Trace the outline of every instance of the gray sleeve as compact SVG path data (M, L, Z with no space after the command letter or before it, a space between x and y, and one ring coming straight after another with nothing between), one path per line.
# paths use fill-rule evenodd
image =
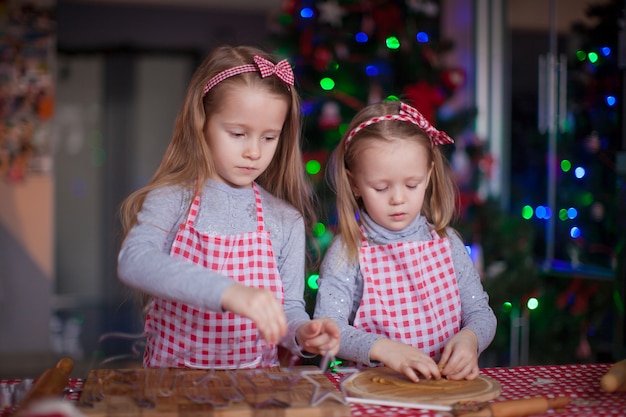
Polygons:
M370 351L373 344L383 336L357 329L352 325L356 311L361 302L363 287L362 279L358 263L349 263L342 257L341 238L337 237L328 249L326 253L320 269L319 286L314 314L314 318L328 317L334 320L339 327L341 340L338 356L344 359L373 366L370 360Z
M282 232L284 236L280 240L281 246L274 248L279 270L283 285L284 293L284 310L288 323L288 335L280 342L283 346L292 352L300 351L295 339L296 330L304 323L311 320L305 308L304 294L305 276L306 241L304 221L301 216L297 214L283 219Z
M157 297L169 299L216 311L222 311L221 300L223 292L234 282L227 277L210 271L200 266L169 256L172 241L180 223L185 218L189 202L181 188L169 187L153 191L148 194L138 215L137 224L131 229L123 243L118 258L118 275L121 282L140 291ZM210 285L207 285L207 278L210 278Z
M453 262L459 291L461 300L462 318L461 329L471 329L477 336L479 353L481 353L486 349L493 339L496 331L497 321L494 313L489 304L489 298L483 287L479 276L463 242L454 232L450 232L450 239Z

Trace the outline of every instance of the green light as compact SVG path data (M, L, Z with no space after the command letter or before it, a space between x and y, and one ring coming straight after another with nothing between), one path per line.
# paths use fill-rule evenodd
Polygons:
M594 202L594 198L592 193L590 192L585 192L580 199L581 202L583 206L589 206Z
M336 360L329 363L329 368L331 371L332 372L339 372L336 368L340 366L343 362L340 360Z
M533 310L537 308L539 304L538 300L534 297L531 297L527 302L527 307L529 310Z
M512 303L508 301L506 302L504 302L502 306L502 311L506 313L511 311L512 309Z
M391 95L387 96L386 100L389 101L398 101L400 100L398 96L394 95Z
M317 222L314 226L312 231L313 235L317 237L321 236L326 232L326 228L324 224L320 222Z
M566 159L565 159L561 161L561 168L563 172L567 172L571 169L572 165L570 161Z
M400 42L398 38L394 36L390 36L392 37L388 37L385 42L387 47L392 50L399 49L400 45Z
M311 274L307 279L307 284L309 288L316 290L318 289L318 285L317 281L319 277L319 275L317 274Z
M598 57L597 53L593 52L589 52L587 56L590 62L592 63L596 63L598 61Z
M559 210L559 219L562 221L566 221L568 218L568 214L567 209L563 209L565 208Z
M576 53L576 56L579 61L584 61L586 57L586 53L584 51L580 50L579 49Z
M313 175L314 175L320 172L321 166L320 162L316 160L311 160L307 161L306 166L306 170L308 174Z
M335 82L331 78L325 77L320 81L320 85L322 89L327 91L332 90L335 86Z
M527 220L531 219L533 216L534 211L532 207L528 205L527 205L523 207L522 212L522 217Z
M278 20L281 25L285 25L286 26L292 23L293 19L292 19L291 15L285 13L285 14L280 15Z

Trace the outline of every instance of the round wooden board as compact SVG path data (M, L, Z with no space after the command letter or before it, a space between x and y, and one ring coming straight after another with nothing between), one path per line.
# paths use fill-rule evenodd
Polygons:
M499 396L501 391L501 384L495 379L481 375L474 380L451 381L444 378L439 380L420 380L417 384L411 381L403 375L385 367L368 368L359 372L347 379L342 385L348 395L353 397L384 400L405 403L414 403L448 405L463 401L487 401Z

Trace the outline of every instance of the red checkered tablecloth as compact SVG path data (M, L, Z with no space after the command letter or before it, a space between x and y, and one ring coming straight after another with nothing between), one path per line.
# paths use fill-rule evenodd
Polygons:
M577 364L575 365L531 366L508 368L482 368L481 373L497 380L501 383L501 396L493 401L520 399L538 396L554 397L564 395L570 397L570 403L565 409L560 411L550 410L542 416L563 417L626 417L626 392L606 393L599 388L599 381L609 368L609 364ZM449 416L449 413L436 411L358 404L351 404L352 417L378 416L393 417L438 417ZM332 374L328 377L337 384L340 379L340 375Z
M497 380L501 383L501 396L491 401L509 400L540 396L554 397L563 395L570 396L570 403L563 411L550 410L541 416L562 417L626 417L626 392L605 393L599 387L599 381L609 368L610 364L576 364L574 365L531 366L508 368L482 368L481 373ZM350 403L352 417L439 417L450 416L450 413L438 411ZM69 389L80 389L83 384L83 379L70 379ZM338 386L342 376L341 374L327 374L329 380ZM76 402L80 397L80 392L71 392L64 397L69 401ZM20 380L0 380L0 384L18 384ZM7 417L9 410L3 409L0 417Z

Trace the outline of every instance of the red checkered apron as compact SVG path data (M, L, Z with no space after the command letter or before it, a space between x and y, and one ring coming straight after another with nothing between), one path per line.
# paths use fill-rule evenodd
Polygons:
M144 355L144 366L149 367L179 367L232 369L279 365L276 346L267 344L260 338L255 324L249 319L229 312L218 313L182 303L159 298L155 298L146 319L147 346ZM192 203L186 223L181 224L169 255L223 274L244 285L271 290L279 300L283 302L283 288L277 267L268 231L265 230L262 203L256 184L252 183L256 199L257 231L234 235L218 236L205 234L195 229L194 223L198 210L201 196L197 195Z
M461 305L455 273L452 262L449 240L438 236L436 232L432 231L433 240L369 246L365 238L362 242L359 259L364 282L363 297L354 322L354 326L415 347L438 361L446 341L453 335L459 331L461 318Z

